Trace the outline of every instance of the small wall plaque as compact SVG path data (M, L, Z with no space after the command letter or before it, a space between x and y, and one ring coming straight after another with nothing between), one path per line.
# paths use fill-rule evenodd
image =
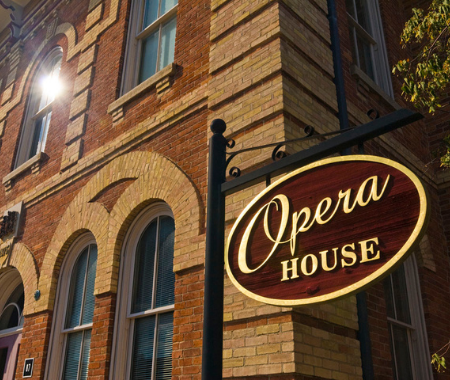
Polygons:
M29 358L25 359L23 374L23 378L28 378L32 377L34 361L34 358Z

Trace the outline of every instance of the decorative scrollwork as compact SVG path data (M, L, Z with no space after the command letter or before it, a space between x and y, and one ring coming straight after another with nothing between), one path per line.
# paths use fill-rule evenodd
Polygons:
M232 167L229 171L229 175L236 178L240 176L241 174L241 170L237 167Z
M286 157L287 156L286 152L279 150L285 145L283 144L278 144L274 149L272 153L272 160L275 161L279 160Z
M227 142L227 144L226 144L229 149L231 149L235 147L235 140L231 139L228 139Z
M313 126L307 125L306 125L304 129L304 132L307 137L308 137L312 136L315 132L315 130Z
M371 109L366 113L368 117L372 120L378 119L380 116L379 112L377 112L379 111L375 109Z

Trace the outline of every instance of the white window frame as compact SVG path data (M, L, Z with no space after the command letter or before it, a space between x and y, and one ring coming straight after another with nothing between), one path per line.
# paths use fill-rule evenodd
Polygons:
M70 332L85 331L92 328L93 323L89 323L71 328L65 328L67 309L69 305L69 295L73 269L78 259L85 248L92 244L96 244L95 237L89 233L82 236L75 241L70 248L67 253L60 271L54 309L54 317L52 325L47 362L44 379L49 380L56 380L61 379L63 374L66 354L67 337Z
M142 40L149 36L153 32L159 28L160 29L157 54L158 54L155 73L161 70L158 70L160 58L162 26L165 24L177 15L178 3L163 15L158 17L155 21L143 30L140 29L144 21L144 9L146 0L133 0L130 15L130 21L129 30L125 55L126 56L122 80L122 87L121 96L133 89L138 85L141 56L141 50ZM159 9L161 4L161 0L159 0ZM160 14L160 9L158 11Z
M7 345L9 352L7 358L7 365L9 361L10 365L4 374L3 380L12 380L15 378L16 362L17 362L19 345L21 340L23 327L23 309L21 315L21 320L18 326L0 331L0 341L5 340L11 341ZM0 275L0 289L2 289L0 296L0 313L5 309L6 303L14 290L23 282L17 270L9 270ZM17 335L14 340L13 335ZM13 361L15 365L11 365Z
M17 168L40 153L44 152L47 139L48 131L51 118L50 114L52 110L55 99L48 100L41 109L40 107L41 99L43 94L40 83L43 73L52 72L58 64L54 64L54 60L59 57L62 61L63 52L61 48L57 47L50 52L44 59L37 71L30 87L30 94L28 98L28 102L19 143L19 148L17 152L14 168ZM35 154L32 154L31 150L35 131L35 122L42 118L49 118L45 123L44 128L41 130ZM62 64L59 63L58 72Z
M413 254L402 264L404 266L410 317L412 319L410 324L395 319L387 316L390 338L392 341L392 331L391 326L395 325L407 329L411 365L413 380L433 380L432 370L430 362L430 353L428 343L427 333L425 321L419 280L416 261ZM393 365L394 374L401 363L396 363L396 355L392 351L394 348L391 344L391 350ZM391 280L389 283L392 284Z
M119 379L129 380L131 368L132 360L134 325L135 320L140 317L154 315L158 315L169 312L174 310L174 305L169 305L162 307L150 309L136 313L131 313L134 275L135 255L139 240L144 231L154 219L163 216L169 216L174 219L173 213L166 203L155 203L141 213L135 220L127 233L121 255L121 264L119 276L119 284L117 298L116 319L114 329L113 348L111 362L110 380ZM155 296L155 283L157 276L154 271L153 293ZM152 365L152 374L149 380L154 378L154 372L157 365ZM152 303L154 304L156 297L152 297ZM154 323L158 324L158 317ZM155 260L155 268L157 265L157 260ZM155 330L159 330L157 324ZM153 355L157 354L155 349Z
M352 48L354 51L355 66L360 67L357 39L357 35L364 40L370 45L371 53L371 62L374 73L374 82L393 99L393 91L391 77L391 72L389 65L385 43L384 33L382 23L378 0L364 0L368 14L367 15L370 30L364 29L354 17L350 13L347 8L347 13L351 37ZM351 0L356 13L356 0ZM371 81L371 79L368 74L364 72Z

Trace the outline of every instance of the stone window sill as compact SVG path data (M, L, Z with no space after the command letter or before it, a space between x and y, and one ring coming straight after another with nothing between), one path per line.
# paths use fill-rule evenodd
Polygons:
M365 86L369 87L369 90L377 94L384 100L389 104L396 110L400 109L402 107L393 99L379 86L364 72L358 67L353 64L350 68L350 73L358 82L362 82Z
M44 152L40 152L12 171L3 178L2 182L8 192L12 187L13 180L25 172L30 169L34 173L38 173L40 170L41 163L49 157Z
M143 82L138 85L115 101L108 106L108 110L107 112L113 116L113 122L119 122L123 117L123 106L140 96L145 92L155 87L158 94L170 87L171 83L171 78L174 74L176 69L176 64L171 63Z

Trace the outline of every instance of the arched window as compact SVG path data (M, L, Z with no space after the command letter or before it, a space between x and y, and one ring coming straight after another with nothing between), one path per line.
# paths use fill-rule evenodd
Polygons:
M126 243L124 251L123 265L121 269L120 290L118 301L118 317L115 330L116 334L114 356L113 361L113 378L159 380L172 379L172 350L174 295L173 251L175 226L173 218L166 204L159 204L152 207L142 214L132 228Z
M48 367L46 378L51 379L83 380L88 378L88 369L90 354L91 333L95 302L94 291L97 261L97 247L91 236L85 236L77 241L69 252L60 275L60 280L55 311L55 319L53 327Z
M23 322L24 290L23 283L16 269L6 271L0 277L0 288L3 292L0 295L0 378L3 380L11 380L15 378L14 374L16 366Z
M56 48L49 53L38 69L31 86L27 109L15 164L16 168L39 153L44 151L50 122L52 113L52 107L56 96L60 90L59 75L62 58L62 52L61 48Z

